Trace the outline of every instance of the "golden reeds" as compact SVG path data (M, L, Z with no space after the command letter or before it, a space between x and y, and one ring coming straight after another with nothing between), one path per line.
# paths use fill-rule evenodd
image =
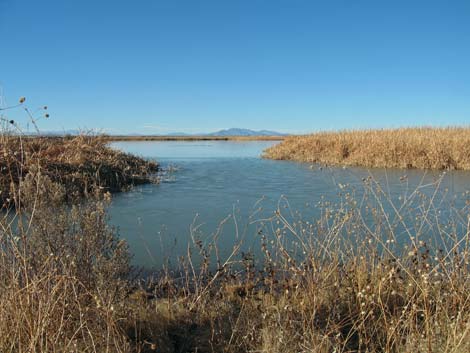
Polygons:
M371 130L347 130L335 132L320 132L309 135L288 137L281 143L266 150L264 154L266 158L333 165L359 166L375 168L407 168L436 169L440 170L449 169L470 170L470 128L464 127L455 127L439 128L424 127L420 128L410 128Z
M27 137L19 135L4 135L0 137L0 202L5 204L8 199L13 201L14 190L19 184L20 179L25 177L30 173L39 173L49 177L52 181L64 186L65 190L64 196L68 199L86 195L91 195L97 192L113 192L120 191L132 185L146 183L156 180L155 174L158 168L157 164L110 148L105 140L98 136L92 136L83 134L75 137Z

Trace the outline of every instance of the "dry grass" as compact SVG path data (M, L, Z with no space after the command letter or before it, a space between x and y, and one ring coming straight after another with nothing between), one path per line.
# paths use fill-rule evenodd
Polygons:
M46 175L30 175L21 182L24 194L32 198L35 202L21 202L30 205L15 209L14 213L2 213L0 222L0 352L86 352L125 351L128 344L118 325L123 316L122 304L128 290L129 256L126 243L119 241L108 226L103 203L92 202L70 208L62 204L60 195L65 192L63 186L52 182Z
M259 259L237 252L237 243L229 260L217 259L217 238L203 246L196 237L189 257L182 261L182 277L164 276L149 285L138 306L159 315L158 322L166 322L152 334L146 330L146 342L158 342L159 338L166 337L166 351L179 352L388 352L446 352L461 353L470 351L470 228L467 205L444 216L436 206L446 198L439 188L439 180L431 187L420 186L401 201L393 200L374 179L366 179L364 183L364 193L360 196L346 185L336 203L321 203L322 216L312 221L297 220L283 204L269 220L259 221L258 237L265 257ZM196 255L200 253L201 267L193 268Z
M38 172L20 180L24 205L0 220L0 351L25 352L316 352L433 352L462 353L470 350L470 227L468 203L460 209L444 206L446 195L437 182L433 185L423 185L395 200L372 178L364 179L362 192L343 184L337 200L319 202L320 215L317 219L303 220L290 211L282 201L271 218L259 220L256 234L234 234L233 253L225 258L219 258L218 237L200 239L196 226L192 227L188 255L180 259L179 267L161 270L153 279L132 280L127 247L107 225L105 204L93 201L66 208L60 200L66 189ZM243 252L243 240L248 236L257 238L263 255L259 257Z
M49 177L52 181L65 187L65 198L70 199L93 194L97 192L113 192L120 191L132 185L150 182L159 167L154 163L109 148L103 138L95 136L83 135L67 138L54 138L25 137L20 135L2 134L0 138L0 153L2 157L0 161L0 202L6 203L7 199L12 200L21 178L25 178L30 174L40 173Z
M272 159L287 160L334 165L361 166L367 167L390 168L451 169L470 170L470 128L459 127L439 128L422 127L424 128L407 128L384 130L357 130L333 132L322 132L309 135L288 137L281 143L266 150L264 156Z

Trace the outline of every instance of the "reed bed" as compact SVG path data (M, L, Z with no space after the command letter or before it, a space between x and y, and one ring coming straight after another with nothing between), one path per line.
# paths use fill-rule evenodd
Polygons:
M360 166L374 168L411 168L445 170L470 170L470 128L464 127L454 127L440 128L423 127L419 128L384 129L380 130L349 130L334 132L321 132L309 135L288 137L281 143L266 150L264 154L266 158L281 160L290 160L331 165Z
M0 139L0 202L5 205L11 203L14 199L15 190L19 187L21 178L26 178L30 174L41 174L49 177L52 182L65 186L64 199L70 199L105 192L115 192L123 190L133 185L156 181L155 175L158 169L158 164L131 155L114 150L107 146L107 141L101 137L84 134L74 137L28 137L15 134L1 134Z

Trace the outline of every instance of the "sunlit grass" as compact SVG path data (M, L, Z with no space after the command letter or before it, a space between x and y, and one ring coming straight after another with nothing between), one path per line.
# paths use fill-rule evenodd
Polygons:
M266 150L264 156L272 159L287 160L334 165L361 166L367 167L390 168L453 169L470 170L470 128L464 127L455 127L439 128L424 127L420 128L410 128L371 130L347 130L335 132L321 132L309 135L288 137L281 143Z
M0 171L0 203L5 204L10 204L14 202L14 194L20 183L21 179L38 173L65 187L64 199L70 199L98 193L121 191L132 185L150 182L156 180L157 164L113 149L107 146L107 141L100 137L84 134L74 137L27 137L19 135L3 134L0 138Z

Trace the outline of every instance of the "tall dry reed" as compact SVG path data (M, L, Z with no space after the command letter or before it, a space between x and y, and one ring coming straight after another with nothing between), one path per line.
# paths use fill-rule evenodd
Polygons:
M21 98L18 105L0 109L0 192L2 204L0 208L0 352L130 352L130 346L119 323L127 317L123 299L128 295L130 267L128 247L108 225L105 207L108 198L91 198L79 201L72 196L84 195L99 187L107 191L111 185L104 177L106 168L114 168L115 178L119 178L119 172L142 168L148 171L147 162L111 150L94 137L82 136L70 139L31 138L23 135L19 122L9 119L6 115L10 108L24 110L29 121L36 126L37 120L25 105L25 99ZM75 200L73 204L64 204L65 199Z
M98 193L121 191L134 185L152 182L156 181L157 164L110 148L102 137L83 134L73 137L35 137L4 133L0 137L0 152L3 156L0 160L0 189L0 202L6 203L7 199L13 200L12 196L20 183L20 179L26 177L29 173L33 175L39 172L43 175L47 176L54 182L64 186L65 190L64 199L69 200Z
M410 128L371 130L347 130L335 132L321 132L309 135L288 137L281 143L266 150L264 156L268 158L282 160L291 160L332 165L339 165L387 168L414 168L443 170L450 169L470 170L470 128L464 127L433 128L428 127Z

